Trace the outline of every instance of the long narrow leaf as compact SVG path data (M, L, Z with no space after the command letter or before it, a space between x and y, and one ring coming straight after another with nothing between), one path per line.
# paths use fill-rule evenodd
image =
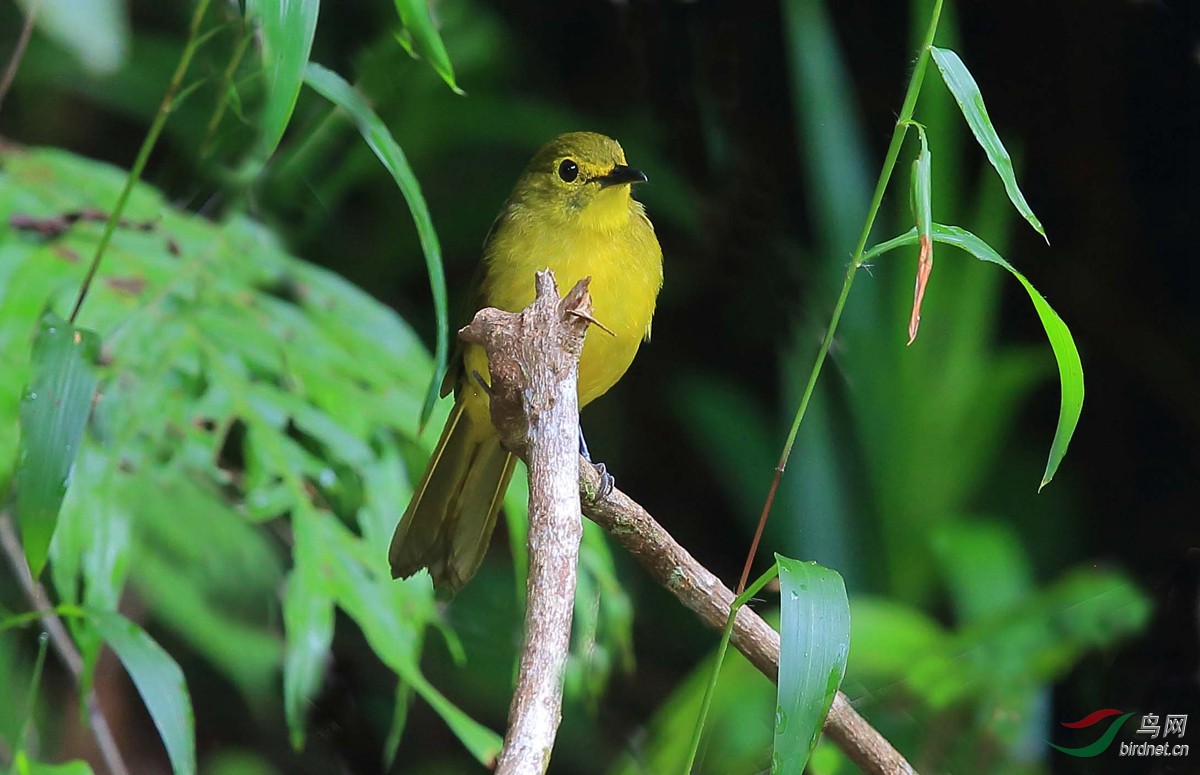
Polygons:
M984 241L966 230L953 226L933 224L933 237L935 241L956 246L980 260L997 264L1005 268L1022 284L1032 301L1045 330L1055 356L1059 372L1061 392L1060 413L1046 468L1039 489L1043 488L1052 480L1067 449L1081 414L1084 398L1084 384L1082 364L1077 348L1067 325L1026 278ZM867 261L898 247L914 244L919 239L915 228L905 234L873 247L866 255Z
M316 63L310 63L305 71L305 79L309 86L348 114L358 127L365 141L395 180L407 202L414 219L426 261L434 302L436 325L435 372L426 395L421 414L421 426L425 424L437 398L448 355L448 327L447 296L440 244L419 184L402 150L385 125L356 90L336 73Z
M997 134L988 114L978 85L965 65L953 50L931 47L931 55L938 67L944 82L955 98L969 127L1001 179L1011 202L1017 210L1034 229L1048 241L1045 231L1040 221L1032 211L1018 185L1010 156Z
M308 705L320 687L334 634L334 602L324 578L323 568L327 560L322 541L313 522L319 518L307 508L297 509L293 519L295 538L295 567L288 579L283 605L286 642L284 669L284 694L285 712L293 748L300 751L304 744Z
M259 160L264 161L271 156L278 145L289 122L297 100L312 47L319 10L319 0L247 0L247 15L260 23L263 61L266 75L267 93L261 119L261 134L258 151Z
M771 771L775 775L801 774L817 741L824 721L844 675L849 651L850 626L849 605L843 580L836 572L812 562L803 562L776 555L781 587L780 662L774 748Z
M384 747L383 762L385 771L391 770L399 750L401 740L407 721L407 715L412 696L412 690L401 678L397 684L393 706L393 713Z
M88 616L100 634L116 654L135 684L165 745L175 775L192 775L196 770L194 719L191 703L182 671L174 660L148 635L137 625L115 612L90 610Z
M99 338L92 332L76 328L51 312L43 317L33 344L32 358L33 376L20 405L21 443L17 473L17 509L27 560L34 576L38 576L43 568L89 415L98 378L93 365L99 350Z
M388 578L384 559L339 525L323 523L321 539L328 550L328 562L323 569L338 606L359 625L368 642L382 661L395 672L399 678L435 710L474 757L485 766L492 767L501 745L501 738L457 707L425 678L418 665L422 622L431 618L428 611L421 611L414 606L429 606L429 601L420 596L413 596L401 585ZM386 575L378 576L368 570L373 565Z
M456 94L464 94L456 83L452 64L443 42L434 24L431 14L429 0L395 0L396 9L407 34L411 38L412 48L427 60L433 68ZM409 49L408 41L401 42Z
M15 755L12 772L16 775L91 775L95 773L88 764L80 759L61 764L49 764L38 762L30 761L22 750Z
M933 249L931 237L932 225L932 171L931 155L924 128L917 124L921 148L918 158L913 162L912 187L912 207L918 233L919 243L918 267L914 290L914 298L909 327L909 345L914 342L918 332L921 309L926 287L933 268Z
M334 615L333 602L306 577L311 571L295 571L289 579L283 607L287 643L284 667L284 696L286 716L293 748L300 751L304 745L308 705L320 687L333 635Z

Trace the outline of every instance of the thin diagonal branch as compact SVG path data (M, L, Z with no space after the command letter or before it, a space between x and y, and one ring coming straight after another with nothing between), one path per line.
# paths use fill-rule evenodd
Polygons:
M28 8L25 15L22 28L17 42L8 64L0 80L0 106L1 106L11 86L31 36L40 2L36 2Z
M642 507L617 488L602 500L594 500L589 494L599 491L601 479L594 467L581 457L579 461L580 483L584 515L601 526L642 565L649 575L714 630L722 630L728 620L735 596L732 591L693 557ZM854 709L844 694L839 691L826 718L824 731L863 771L872 775L915 775L915 770L897 750ZM774 682L778 680L780 645L779 634L756 613L746 606L738 611L730 641L757 669Z
M579 510L610 533L662 585L713 629L724 630L736 595L685 550L639 505L615 487L604 497L600 471L574 451L577 439L576 368L591 309L583 281L560 302L550 273L538 273L538 299L519 315L495 309L483 309L460 335L466 341L484 345L489 358L491 419L505 447L526 459L530 468L530 571L525 635L518 683L510 710L509 726L497 768L498 775L540 775L546 771L561 714L562 672L568 648L580 534ZM852 708L847 697L837 692L823 730L868 775L915 775L914 769L896 749ZM736 616L729 641L774 683L779 679L780 635L752 610L742 606ZM578 473L569 477L569 493L563 491L562 476L578 460Z
M10 563L33 610L44 612L41 621L55 650L69 670L78 686L82 686L84 663L81 655L60 617L52 612L53 607L43 586L32 576L9 514L0 514L0 543ZM90 688L86 698L89 720L97 745L108 769L112 775L128 775L129 771L123 759L94 690Z

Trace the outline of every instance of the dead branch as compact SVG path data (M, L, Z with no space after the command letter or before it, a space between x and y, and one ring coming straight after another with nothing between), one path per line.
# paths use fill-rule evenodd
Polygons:
M601 526L646 569L650 576L713 629L722 630L727 622L734 597L733 592L693 557L642 507L617 488L601 501L590 496L600 488L600 474L581 456L578 461L584 515ZM872 775L915 775L915 770L896 749L853 708L844 694L838 691L827 718L823 730L863 771ZM738 613L730 641L757 669L774 682L778 680L780 644L778 633L750 608L742 607Z
M498 763L497 773L545 773L561 714L562 672L568 649L581 527L579 511L602 527L641 563L653 578L714 629L724 629L735 595L669 535L643 508L618 489L598 499L602 479L597 469L577 454L578 423L576 391L577 362L592 311L584 280L560 301L550 272L537 275L537 300L519 315L485 308L460 335L466 341L484 346L488 350L492 417L504 445L525 459L530 469L530 567L526 629L517 688L510 709L509 727ZM837 692L823 730L863 771L872 775L915 775L914 768ZM780 644L778 633L750 608L744 606L737 615L730 642L773 682L778 680ZM578 478L563 477L574 461L578 461Z
M492 420L505 447L523 458L529 469L529 568L525 630L517 685L510 708L509 725L497 764L497 775L541 775L546 772L560 720L564 668L568 656L582 527L580 497L575 465L578 448L577 370L579 358L591 316L591 302L584 279L561 300L550 270L537 274L537 299L519 315L486 308L459 334L464 341L485 346L489 360Z

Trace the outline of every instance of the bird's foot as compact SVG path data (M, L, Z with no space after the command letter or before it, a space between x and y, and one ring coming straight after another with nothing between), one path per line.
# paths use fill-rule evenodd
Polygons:
M600 478L600 483L598 488L590 497L591 502L595 503L603 501L611 494L615 486L615 478L607 472L606 466L602 463L593 462L581 428L580 427L579 438L579 451L582 456L596 471Z
M615 479L612 474L608 473L605 464L601 463L591 463L601 479L599 485L592 497L592 502L600 502L606 500L612 493L615 487Z

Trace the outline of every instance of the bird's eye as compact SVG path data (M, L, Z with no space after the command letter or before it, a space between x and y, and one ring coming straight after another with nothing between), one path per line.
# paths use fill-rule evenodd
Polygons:
M573 182L577 179L579 172L577 164L572 159L565 159L560 164L558 168L558 174L562 181L569 183Z

